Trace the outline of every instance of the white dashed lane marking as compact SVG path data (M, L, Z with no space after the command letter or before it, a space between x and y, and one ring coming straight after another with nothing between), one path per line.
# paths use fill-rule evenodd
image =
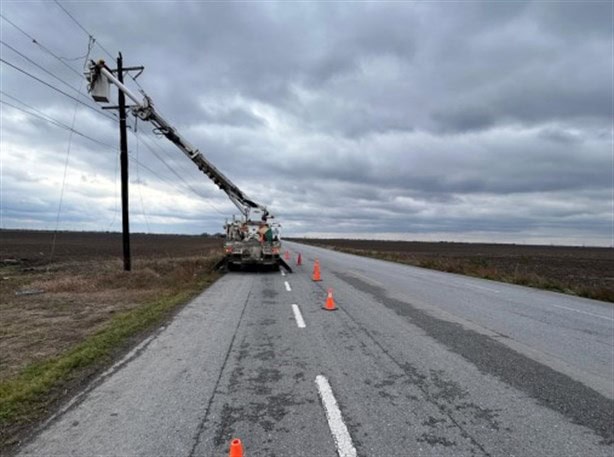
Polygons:
M315 380L325 410L328 423L336 445L339 457L356 457L357 454L352 442L348 429L344 422L336 400L334 396L330 385L327 379L323 375L318 375Z
M300 309L297 304L292 304L292 307L295 319L298 327L301 328L305 328L306 326L302 315Z
M289 281L285 281L285 283L284 281L285 287L287 291L291 291L291 288L289 283L287 282Z

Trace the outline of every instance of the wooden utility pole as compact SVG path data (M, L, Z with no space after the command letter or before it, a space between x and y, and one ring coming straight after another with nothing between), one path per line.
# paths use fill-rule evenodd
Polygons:
M120 156L121 178L122 219L123 258L125 271L131 271L130 231L129 224L129 196L128 155L127 132L126 113L125 94L120 90L118 90L118 101L120 137ZM122 55L120 52L117 59L117 76L119 81L123 83L123 60Z
M109 109L118 110L119 114L120 152L121 184L122 216L122 233L123 255L124 271L131 271L130 229L129 218L129 193L128 152L126 110L126 101L124 92L118 89L118 106L111 106L103 107L103 109ZM131 71L139 71L138 75L143 71L143 67L130 67L124 68L123 63L123 58L120 51L117 60L117 70L108 70L117 74L117 78L123 85L123 80L124 72Z

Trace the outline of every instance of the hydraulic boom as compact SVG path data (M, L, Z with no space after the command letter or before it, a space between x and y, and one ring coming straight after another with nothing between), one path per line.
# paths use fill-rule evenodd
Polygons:
M88 76L90 93L96 102L109 102L110 83L114 85L135 104L131 106L132 113L139 118L153 124L156 131L163 135L195 163L199 169L213 181L220 189L224 191L243 216L241 221L234 220L225 224L226 238L224 245L225 258L223 263L230 269L253 265L275 267L282 266L291 272L292 270L280 256L281 242L279 231L280 224L268 224L267 219L272 217L266 207L257 203L245 195L241 190L202 155L199 150L182 137L156 110L151 99L143 91L140 98L125 86L101 60L97 63L92 61ZM258 222L250 220L250 212L253 208L260 211L262 220Z
M89 77L90 91L96 101L108 101L108 83L112 83L135 103L131 108L134 115L143 120L151 122L157 130L175 145L196 164L198 168L212 180L220 189L224 191L247 220L252 209L259 209L262 213L262 220L266 222L267 218L271 217L265 206L258 204L248 197L231 181L203 156L201 152L181 136L156 110L150 97L144 94L140 98L124 85L101 60L97 63L91 61Z

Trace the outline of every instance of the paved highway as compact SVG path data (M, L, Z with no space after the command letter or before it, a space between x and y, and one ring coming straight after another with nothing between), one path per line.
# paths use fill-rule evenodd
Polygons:
M611 304L358 257L286 242L294 257L301 251L305 265L285 276L280 273L229 273L192 302L167 325L136 348L66 406L21 449L19 455L226 456L231 438L242 439L246 456L609 456L613 455L614 405L614 309ZM328 288L333 288L338 311L321 310ZM315 283L309 278L315 257L321 261L323 282Z

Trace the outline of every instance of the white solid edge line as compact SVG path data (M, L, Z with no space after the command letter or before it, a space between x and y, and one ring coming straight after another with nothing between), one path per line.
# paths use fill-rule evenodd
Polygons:
M553 307L570 311L587 315L607 320L613 321L614 319L610 318L610 317L593 313L585 311L567 307L559 305L552 304L548 304L548 305Z
M334 439L339 457L356 457L357 453L354 447L347 427L343 421L342 415L332 391L331 387L327 379L323 375L318 375L315 380L325 410L328 423Z
M302 315L300 309L297 304L292 304L292 307L294 315L298 328L305 328L306 326Z
M289 281L285 281L285 283L284 281L285 287L287 291L291 291L291 288L289 283L287 282Z

